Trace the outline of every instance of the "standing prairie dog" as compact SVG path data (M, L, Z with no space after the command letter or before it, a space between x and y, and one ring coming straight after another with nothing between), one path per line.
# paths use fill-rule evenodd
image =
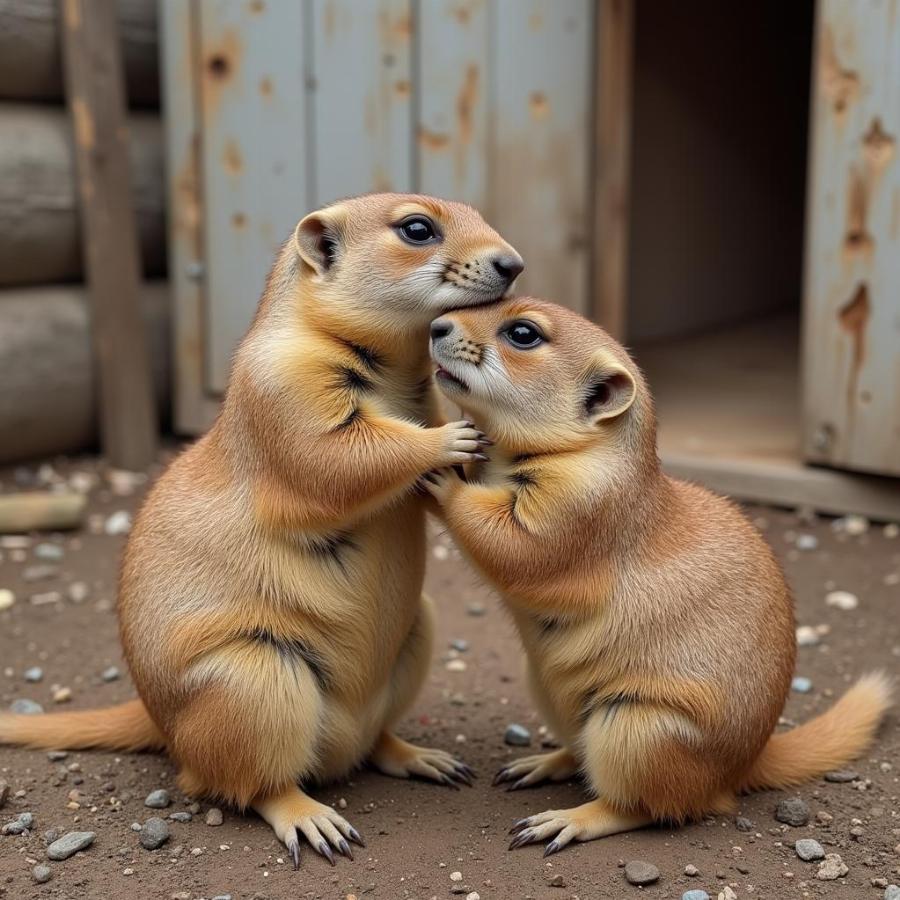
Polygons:
M826 713L788 733L773 734L789 688L796 650L791 596L782 572L765 542L734 505L700 487L667 477L659 468L652 398L640 372L624 349L597 326L558 305L518 297L488 307L445 315L432 323L432 355L441 389L496 441L491 461L479 467L477 483L465 483L451 469L427 476L453 537L501 594L516 623L526 651L530 686L537 704L564 746L556 752L521 759L501 769L496 780L518 788L582 773L596 799L575 808L548 811L516 822L511 848L548 839L547 855L575 840L590 840L663 820L678 822L732 810L739 790L795 785L846 763L865 749L890 701L890 684L880 673L864 677Z
M382 772L399 777L421 776L449 785L470 780L471 770L444 751L419 748L396 737L391 729L411 704L427 672L432 634L431 604L421 594L425 563L424 500L413 488L426 470L479 458L484 437L466 421L439 426L427 352L429 321L446 309L497 300L524 267L516 252L469 207L422 196L384 194L348 199L304 217L277 257L252 325L237 351L223 411L209 433L177 458L149 493L129 538L119 588L120 637L141 699L106 710L37 716L0 715L0 742L59 748L166 749L180 767L179 783L184 791L255 808L299 861L298 831L333 864L333 849L350 856L349 840L361 840L351 825L331 808L312 799L296 784L342 777L368 757Z

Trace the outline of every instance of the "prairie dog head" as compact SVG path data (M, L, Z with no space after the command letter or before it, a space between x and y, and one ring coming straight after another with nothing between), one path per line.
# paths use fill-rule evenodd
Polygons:
M316 289L311 292L320 308L339 316L345 313L358 321L395 328L423 326L446 310L494 301L505 295L525 265L516 251L483 221L479 213L467 205L421 195L385 193L349 198L307 215L295 228L292 244L299 261L301 278Z
M623 448L655 447L655 423L650 395L641 373L625 349L598 326L562 306L528 297L517 297L477 309L457 310L439 317L431 324L431 355L436 367L436 381L447 397L471 414L490 435L518 452L575 449L599 443L621 442Z

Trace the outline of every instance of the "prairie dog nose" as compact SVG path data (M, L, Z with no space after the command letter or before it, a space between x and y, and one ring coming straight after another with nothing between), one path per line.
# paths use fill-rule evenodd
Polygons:
M511 284L515 279L524 269L524 262L518 255L512 254L504 254L496 256L492 260L492 264L498 275L506 280L507 284Z
M453 330L454 326L453 322L447 319L437 319L430 325L430 336L432 341L438 340L449 335Z

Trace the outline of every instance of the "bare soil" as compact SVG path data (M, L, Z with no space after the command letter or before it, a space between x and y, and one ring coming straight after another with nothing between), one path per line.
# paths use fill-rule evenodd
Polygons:
M0 777L12 788L0 824L30 810L36 819L30 835L0 837L0 896L12 898L258 898L450 898L476 892L483 900L653 897L678 898L688 889L704 889L715 899L729 885L738 898L882 898L878 879L900 883L900 730L896 713L888 719L870 753L853 765L861 778L850 783L813 782L796 793L809 803L813 819L806 828L790 828L774 821L773 810L784 794L769 792L743 798L740 813L754 824L751 832L738 831L733 818L715 818L680 829L656 828L577 845L545 861L539 845L508 852L508 827L523 815L583 803L584 789L576 782L511 793L490 785L493 773L506 761L539 748L541 723L527 697L519 643L497 600L464 563L445 536L434 533L427 588L439 606L440 626L431 676L400 732L406 739L455 751L481 774L474 788L454 792L428 783L393 780L364 769L348 781L315 791L322 801L338 805L369 842L353 862L341 858L335 868L305 847L300 871L294 872L269 827L254 816L227 811L221 827L205 825L206 802L189 823L170 822L171 840L159 851L142 850L131 823L188 809L190 801L175 790L173 764L164 756L77 752L54 762L45 753L0 747ZM93 458L55 461L53 468L0 471L0 490L9 492L34 483L95 476L89 525L75 534L34 536L28 549L0 548L0 586L16 593L16 604L0 614L0 708L27 697L49 709L103 706L133 695L118 645L114 608L115 579L124 537L102 533L109 515L136 506L142 489L124 497L114 492L104 466ZM828 627L819 644L799 649L798 674L812 679L811 693L793 693L784 714L797 723L823 710L858 674L879 666L896 673L900 657L900 541L875 524L862 536L835 532L830 520L801 521L796 513L756 507L749 509L782 559L797 596L798 624ZM812 836L845 860L849 873L835 882L816 879L818 863L801 862L793 852L793 841ZM46 862L46 831L96 831L94 845L64 862ZM657 884L640 889L625 882L623 865L633 859L649 860L662 872ZM502 735L511 721L532 731L532 749L506 747ZM837 587L859 596L858 609L844 610L825 604L825 593ZM162 786L172 790L173 804L161 813L144 807L146 794ZM34 555L41 542L57 544L65 550L61 561L44 563ZM43 580L24 581L25 570L39 564L57 567ZM51 881L36 885L31 874L35 863L50 865ZM57 705L52 697L57 686L71 688L71 701ZM797 550L797 535L814 535L817 549ZM24 671L35 665L44 669L40 683L25 682ZM100 676L111 664L121 667L121 679L106 682ZM71 584L85 584L88 596L76 603ZM451 650L454 638L470 642L468 651ZM723 644L707 652L729 656L731 649ZM466 669L447 668L447 662L458 656ZM700 871L694 878L683 873L689 863Z

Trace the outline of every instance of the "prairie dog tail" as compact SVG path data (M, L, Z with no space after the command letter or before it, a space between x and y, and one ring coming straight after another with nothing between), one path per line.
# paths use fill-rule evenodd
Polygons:
M884 714L891 704L893 689L892 681L883 672L874 672L862 677L826 712L788 732L774 734L765 746L742 786L743 790L781 789L797 785L820 776L828 771L842 766L859 756L869 745Z
M91 748L128 751L151 749L162 749L165 745L165 738L154 723L141 700L135 699L119 705L102 709L40 715L23 715L11 713L0 713L0 744L16 744L37 749L87 749Z

